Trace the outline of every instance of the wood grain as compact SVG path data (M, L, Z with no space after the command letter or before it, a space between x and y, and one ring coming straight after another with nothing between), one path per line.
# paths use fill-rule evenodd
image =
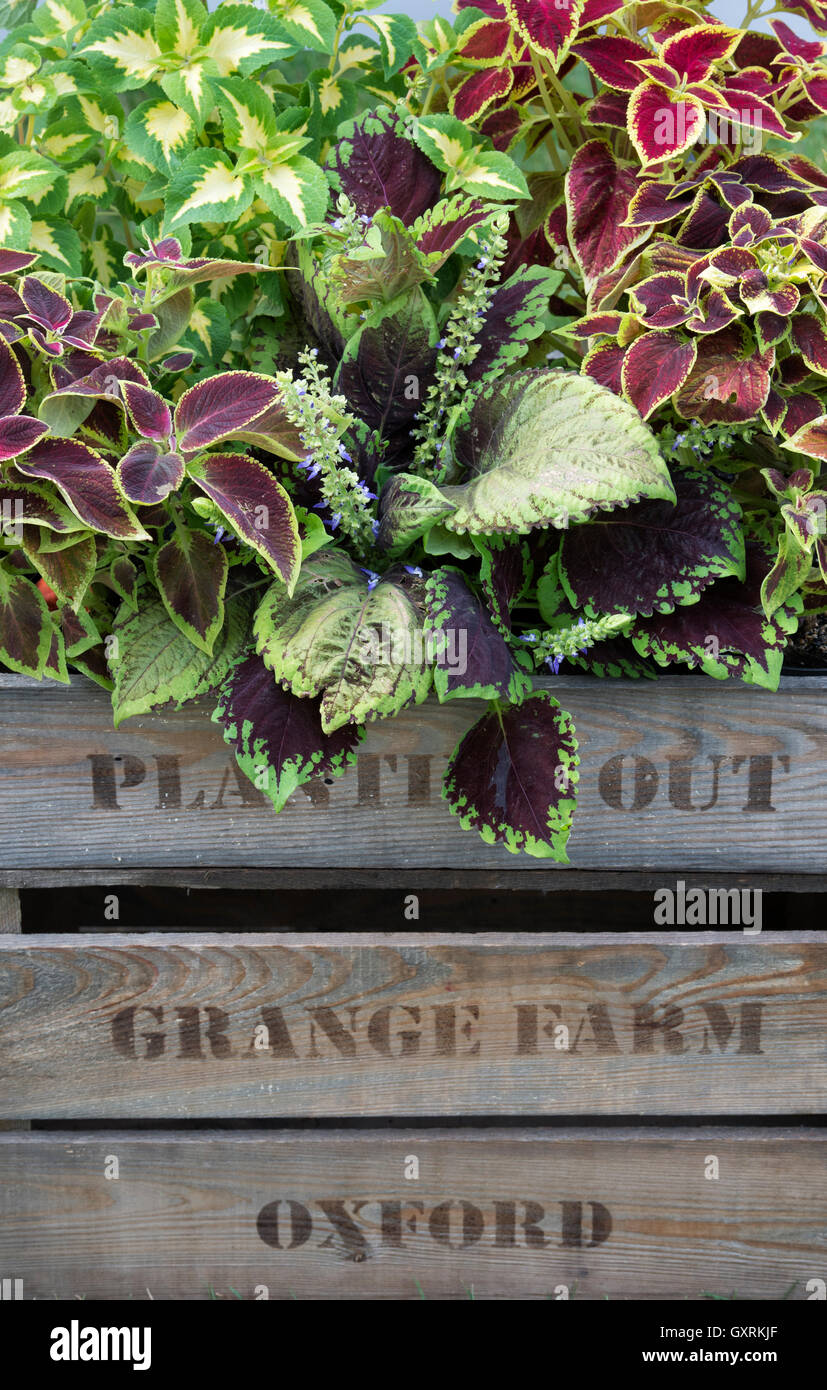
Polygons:
M297 790L280 817L236 768L204 701L176 714L158 713L133 719L114 732L108 696L80 677L68 688L42 687L20 676L0 678L0 837L4 846L4 870L106 868L114 875L133 866L285 868L494 869L549 873L549 862L518 856L462 830L439 795L445 760L483 708L477 701L427 705L371 727L357 764L339 783ZM778 693L691 677L667 677L657 682L597 682L584 677L559 677L546 683L574 715L582 752L580 799L570 846L572 870L664 869L821 875L827 846L827 803L822 795L827 769L827 678L785 678Z
M208 1298L210 1286L224 1296L302 1299L532 1298L621 1299L702 1299L705 1293L754 1299L808 1298L807 1283L827 1277L827 1141L816 1132L748 1130L732 1135L720 1130L634 1131L497 1131L467 1136L435 1131L208 1135L98 1134L0 1136L0 1266L24 1278L24 1297L52 1298ZM412 1158L418 1159L419 1180L404 1177ZM718 1160L718 1179L706 1178L712 1156ZM117 1179L103 1176L114 1158L119 1162Z
M0 938L0 1115L36 1119L496 1115L754 1115L827 1113L827 938L822 934L765 934L752 940L730 933L595 936L483 933L121 935L108 943L97 936Z

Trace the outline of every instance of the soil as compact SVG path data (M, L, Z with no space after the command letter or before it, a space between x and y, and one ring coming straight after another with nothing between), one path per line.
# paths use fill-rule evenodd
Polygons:
M827 668L827 615L819 614L805 619L785 650L784 668Z

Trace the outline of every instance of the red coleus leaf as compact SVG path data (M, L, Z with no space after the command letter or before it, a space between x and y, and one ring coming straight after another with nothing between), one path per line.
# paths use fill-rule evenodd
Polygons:
M770 71L773 59L781 54L781 45L773 36L755 31L746 31L741 34L740 39L732 55L733 60L738 68L750 68L758 66Z
M802 392L790 398L787 403L783 418L783 433L789 437L794 435L806 425L822 416L823 410L821 402L812 393Z
M767 276L761 270L757 269L743 276L741 280L739 292L742 301L749 311L754 314L765 310L785 317L791 315L798 306L800 295L796 286L788 285L776 290L770 290Z
M240 537L263 557L292 593L301 564L301 544L296 517L287 492L262 463L246 455L209 455L200 461L188 464L187 471L197 485L217 506Z
M679 244L698 251L712 249L722 244L727 238L727 211L703 189L698 194L694 206L680 229L677 238Z
M492 69L484 68L465 79L452 91L450 109L458 119L469 122L477 120L493 102L503 99L510 91L513 85L513 73L511 68Z
M755 418L765 404L769 393L774 354L772 350L761 353L751 343L743 329L735 324L728 328L699 340L696 363L675 398L676 409L683 418L697 419L703 424L740 422Z
M773 80L768 73L761 68L745 68L744 70L728 75L726 81L728 89L753 95L764 101L772 101L779 91L785 90L790 84L792 80L792 74L783 77L779 80Z
M762 312L756 315L755 324L758 343L762 351L769 347L774 347L785 338L790 326L790 319L770 312Z
M772 227L772 220L768 212L763 208L752 204L748 204L734 209L729 221L729 230L732 241L736 245L750 245L753 241L758 240L766 236Z
M650 56L643 60L633 60L638 73L638 81L654 81L672 91L679 87L681 79L678 73L670 66L662 62L659 58Z
M801 247L806 253L809 259L816 268L823 273L827 273L827 247L824 246L810 238L802 238L800 243Z
M741 32L717 25L699 24L677 34L662 45L661 54L663 61L669 64L688 82L700 82L707 78L714 68L730 56L741 38Z
M600 139L586 142L574 155L565 180L569 241L589 287L605 272L611 270L625 253L645 237L645 230L624 226L629 204L637 185L636 174L630 166L619 164L609 146Z
M566 331L567 335L579 340L585 340L593 336L606 335L614 337L619 330L624 316L618 312L608 312L589 315L569 325Z
M783 418L786 408L786 401L772 386L761 413L773 434L777 432Z
M580 9L580 0L569 0L565 7L559 7L555 0L505 0L506 9L510 19L523 39L535 50L550 58L556 67L565 55L569 44L577 32Z
M630 99L628 115L628 132L643 165L651 165L666 161L688 149L702 136L705 126L705 115L700 103L693 101L675 100L665 88L653 82L644 82L637 88Z
M733 323L740 313L730 302L722 291L712 289L706 297L699 300L695 311L686 322L687 329L692 333L703 334L717 332Z
M50 651L53 631L46 600L35 584L24 576L0 566L0 658L7 667L16 672L40 678Z
M35 445L25 458L16 462L17 471L25 476L47 479L56 485L77 517L92 529L119 539L150 539L120 494L113 469L99 454L80 442L68 439L46 439Z
M793 342L807 365L812 371L822 375L827 375L827 334L823 325L813 314L805 313L796 316L792 323L791 333Z
M757 96L737 90L727 82L723 89L729 101L731 109L726 111L726 120L730 123L753 128L792 141L799 137L787 128L778 115L774 107Z
M812 458L827 462L827 415L820 416L806 424L790 438L783 442L782 446L794 452L802 453Z
M0 277L16 274L30 267L38 258L37 254L17 251L3 248L0 252Z
M605 344L594 349L584 358L581 371L619 396L623 395L622 376L622 369L626 348L615 344Z
M149 241L149 252L128 252L124 258L125 263L136 269L141 268L149 264L168 264L176 265L181 263L183 259L183 250L179 241L173 237L168 237L156 242Z
M499 20L484 19L470 25L464 32L456 51L457 56L482 64L498 64L509 53L512 35L511 26L507 19Z
M136 364L126 357L119 357L95 365L92 370L61 387L46 399L53 399L57 396L80 396L94 398L108 398L119 403L122 398L121 387L124 382L131 382L148 387L148 379L143 371Z
M433 209L429 209L417 222L412 230L419 250L425 257L434 258L433 263L438 266L442 265L463 239L478 225L490 217L490 208L481 201L459 194L448 200L443 200Z
M814 76L804 81L804 88L810 101L822 112L827 112L827 76Z
M621 380L624 393L645 420L660 405L671 397L685 382L694 364L697 351L695 342L683 340L676 332L656 330L637 338L627 350L622 366Z
M511 104L501 110L494 110L484 117L480 125L480 132L485 136L491 139L494 149L500 152L507 152L522 126L519 111Z
M279 401L279 389L271 379L254 373L235 371L222 373L198 383L183 393L175 408L174 426L179 448L185 453L192 453L224 439L232 437Z
M581 29L601 22L610 15L615 14L624 8L629 0L585 0L579 23Z
M13 320L20 316L26 316L26 306L17 291L11 286L0 282L0 318Z
M72 307L68 299L50 288L40 280L32 276L26 276L21 285L21 296L25 304L28 316L45 330L57 333L67 326L73 315Z
M0 338L0 416L5 417L15 415L21 411L26 399L26 390L22 369L17 358L5 341Z
M588 107L587 115L589 124L596 126L606 126L626 131L629 95L624 92L608 90L595 97Z
M0 419L0 461L11 459L25 452L48 433L48 426L39 420L25 415L13 415Z
M770 26L773 30L781 46L786 53L802 58L808 64L814 62L827 51L827 45L817 41L809 41L798 36L791 27L781 20L770 20Z
M168 438L172 431L172 417L169 407L162 397L149 387L131 382L124 382L121 389L130 419L136 431L144 437L158 440Z
M636 60L646 60L651 56L649 50L642 44L621 36L591 37L577 44L573 50L586 64L600 82L618 91L633 92L640 82L640 74L634 64Z
M130 502L143 505L157 504L179 488L184 478L184 464L180 456L174 453L165 453L154 440L142 440L133 445L117 464L117 476L122 490Z

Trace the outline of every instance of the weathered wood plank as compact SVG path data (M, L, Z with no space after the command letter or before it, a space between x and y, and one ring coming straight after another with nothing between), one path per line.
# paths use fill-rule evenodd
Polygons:
M210 1285L225 1296L329 1299L480 1298L543 1298L614 1299L700 1299L707 1293L756 1299L807 1298L810 1281L827 1277L827 1141L811 1131L509 1131L460 1136L436 1131L206 1135L39 1135L0 1138L0 1266L24 1279L24 1297L146 1298L206 1299Z
M20 932L21 926L21 917L19 893L15 889L0 888L0 933L7 933Z
M43 1119L487 1115L753 1115L827 1113L827 938L823 935L672 934L562 938L541 933L315 935L123 935L108 944L96 936L0 938L0 1115Z
M240 776L204 701L177 714L141 716L113 732L107 695L81 679L67 688L34 688L22 678L5 678L0 689L0 826L5 870L108 867L113 875L132 866L305 868L494 869L549 873L549 862L514 856L461 830L439 795L444 762L482 707L476 702L429 705L371 727L357 766L339 782L297 791L279 818L256 788ZM823 873L827 846L827 719L824 678L786 678L778 694L691 677L670 677L656 683L604 682L569 676L548 683L575 716L582 755L580 802L570 847L573 869L670 869L800 874Z

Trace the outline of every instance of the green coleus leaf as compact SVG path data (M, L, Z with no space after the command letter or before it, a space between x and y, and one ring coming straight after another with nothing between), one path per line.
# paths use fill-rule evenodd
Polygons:
M367 581L363 572L342 552L320 552L304 562L292 599L280 584L269 588L257 609L253 626L256 648L278 682L298 696L321 697L322 728L327 734L345 725L394 714L408 705L425 699L431 684L431 671L423 638L423 584L403 568L391 570L380 580Z
M300 46L330 54L334 49L336 30L336 18L332 10L321 0L280 0L278 8L278 20L283 29Z
M547 691L537 691L516 705L495 705L471 728L454 751L444 775L443 795L464 829L477 829L486 844L502 843L512 854L523 851L534 857L567 862L566 847L576 803L579 758L572 718Z
M51 217L32 219L29 237L29 249L37 251L43 266L73 277L80 276L82 269L82 249L80 237L74 227L66 219Z
M70 678L67 665L65 643L63 636L52 615L50 615L51 637L49 652L44 667L43 676L63 684L70 684Z
M208 9L198 0L158 0L155 10L154 33L159 45L165 53L190 58L198 49L201 32L208 18Z
M301 45L295 43L278 21L270 14L247 4L222 4L212 14L202 34L203 51L217 66L219 75L225 77L237 72L245 76L293 55Z
M172 536L152 557L152 574L167 612L175 624L194 645L209 654L224 623L224 598L229 570L228 558L223 548L202 531L193 531L180 524Z
M327 207L329 188L324 173L311 159L297 155L283 162L275 162L253 174L254 190L265 204L294 231L322 221Z
M318 775L327 778L340 777L356 760L356 749L364 736L364 727L346 725L332 733L323 731L319 699L299 698L277 685L271 672L258 655L252 654L233 667L222 686L213 719L223 726L225 741L234 748L239 766L259 790L263 790L279 812L295 789Z
M111 81L115 90L123 91L143 86L153 79L160 66L163 52L153 33L153 17L149 11L130 6L125 6L107 10L95 19L79 45L79 51L103 76Z
M524 176L510 156L494 151L488 151L473 143L473 137L467 125L456 117L448 115L428 115L411 124L411 133L419 146L446 176L445 191L449 194L461 189L469 194L496 202L530 197L529 190Z
M379 500L379 527L377 535L377 547L391 558L400 558L415 541L426 535L437 523L449 515L453 505L446 501L439 488L429 480L415 475L400 473L391 478L382 490Z
M378 35L384 67L384 75L386 79L390 77L404 66L412 56L424 57L424 50L420 40L415 22L409 16L400 14L388 15L382 14L363 18L363 23L375 30Z
M52 162L29 150L19 149L0 158L0 202L4 203L21 198L32 199L48 191L52 186L58 172Z
M216 87L217 102L223 119L224 143L229 150L255 152L262 154L276 144L279 132L272 103L263 89L254 80L231 77L220 81Z
M238 175L226 154L216 149L197 149L184 158L171 178L165 201L165 229L169 231L192 222L222 222L236 220L253 203L254 191L251 181Z
M44 37L65 39L72 31L86 21L87 11L83 0L42 0L34 11L33 20Z
M208 364L218 364L230 346L231 328L227 313L222 304L207 297L203 297L196 301L191 312L187 328L180 336L180 345L193 351L199 361Z
M167 99L159 99L143 102L131 112L127 119L124 131L124 139L129 149L152 166L171 171L192 148L197 136L196 122L188 112Z
M590 379L562 371L521 371L497 385L482 387L464 409L453 435L454 452L473 475L467 483L442 488L443 495L456 507L444 524L454 532L525 532L549 525L562 528L608 510L647 498L675 500L674 489L654 436L630 405Z
M113 711L116 728L125 719L173 701L178 706L219 686L234 662L241 656L248 641L249 603L246 595L232 598L227 603L225 621L211 655L196 647L174 623L161 600L142 601L137 614L126 604L118 612L112 629L117 642L110 663L114 678Z
M66 209L72 215L82 201L91 200L98 206L104 206L108 200L110 186L106 178L99 170L97 163L91 161L77 166L69 172L67 182Z
M29 212L21 202L13 200L5 204L0 204L0 242L4 247L16 249L28 249L31 235L32 220Z
M0 660L15 673L41 678L52 644L52 627L49 609L37 586L24 576L0 564Z

